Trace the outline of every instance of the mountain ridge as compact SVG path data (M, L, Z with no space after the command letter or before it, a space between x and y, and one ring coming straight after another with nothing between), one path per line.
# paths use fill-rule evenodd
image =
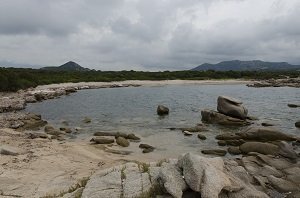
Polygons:
M216 64L205 63L198 66L190 70L195 71L215 70L218 71L231 71L229 70L236 71L253 71L258 70L256 71L267 70L300 70L300 65L292 65L286 62L267 62L259 60L244 61L236 60L233 60L229 61L223 61Z
M46 67L40 68L44 70L61 71L90 71L90 69L86 68L85 68L81 66L75 62L74 61L70 61L66 63L57 67L53 66Z

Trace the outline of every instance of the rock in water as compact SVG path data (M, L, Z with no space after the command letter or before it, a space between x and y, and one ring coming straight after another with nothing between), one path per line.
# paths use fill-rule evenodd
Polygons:
M221 156L225 156L227 152L226 150L218 149L212 149L208 150L204 150L200 151L204 154L213 155Z
M300 120L295 123L295 127L300 128Z
M231 117L220 113L212 110L203 110L201 111L202 121L209 123L224 125L226 125L231 126L229 125L236 126L241 126L250 125L251 123L245 120L240 119Z
M197 137L202 140L206 140L206 136L201 134L197 134L199 135Z
M97 137L93 138L89 141L92 142L93 142L97 144L109 144L114 143L114 139L100 137Z
M269 127L251 127L249 128L243 132L237 133L236 134L241 137L241 139L247 140L260 141L266 142L269 141L278 141L276 140L291 141L295 140L297 139L293 136L288 134L286 134L276 129Z
M273 144L260 142L246 142L240 146L240 150L244 153L246 153L246 154L251 152L255 152L267 155L275 155L279 154L279 147Z
M87 117L86 116L83 120L84 123L91 123L91 118Z
M248 111L242 104L242 102L236 99L225 96L219 96L217 101L218 105L217 106L217 110L221 113L231 117L238 118L244 120L247 118Z
M296 104L288 104L288 107L293 108L295 108L300 107L300 105Z
M192 136L193 134L191 132L187 131L183 131L183 134L186 136Z
M116 143L121 146L124 147L128 147L130 144L128 140L122 137L117 137L116 139Z
M168 115L169 113L169 108L166 107L162 105L159 105L157 108L157 114L160 115Z

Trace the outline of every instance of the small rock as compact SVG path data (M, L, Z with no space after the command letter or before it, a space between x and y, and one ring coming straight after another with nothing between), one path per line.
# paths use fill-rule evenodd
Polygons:
M296 104L288 104L288 107L293 108L295 108L300 107L300 105Z
M145 150L144 148L142 152L145 153L149 153L154 151L154 148L145 148Z
M261 123L262 126L274 126L274 124L266 122Z
M109 144L114 143L114 139L99 137L101 138L98 137L94 137L96 138L93 138L89 141L92 142L93 142L97 144Z
M113 132L96 132L95 131L94 136L116 136L117 133Z
M202 140L206 140L207 139L206 136L205 136L202 134L198 134L198 136L197 137Z
M52 126L48 125L46 125L44 129L45 132L47 133L47 132L55 130L56 129Z
M116 139L116 143L121 146L124 147L128 147L130 144L128 140L122 137L117 137Z
M235 134L229 133L223 133L225 134L220 134L215 137L217 140L236 140L241 139L241 136L239 136Z
M140 143L139 148L147 149L151 148L149 149L153 148L152 149L156 148L152 146L147 144L141 144Z
M219 146L226 146L227 144L225 140L220 140L217 142Z
M206 150L202 150L201 153L205 154L214 155L221 156L225 156L227 152L226 150L218 149L210 149Z
M91 118L87 117L86 116L83 120L84 123L91 123Z
M128 134L126 138L127 139L133 140L137 141L141 139L134 134L132 133L130 134Z
M66 121L62 121L62 125L63 123L66 127L67 126L70 124Z
M159 105L157 108L157 114L160 115L168 115L169 113L169 108L166 107L162 105Z
M110 153L122 155L128 155L132 153L132 151L119 150L107 148L105 148L104 151Z
M227 148L229 149L227 150L228 152L229 153L233 155L237 155L241 154L241 152L239 148L240 147L231 146Z
M65 131L65 133L72 133L72 130L70 128L66 128Z
M183 131L183 133L185 136L189 136L193 135L191 132L187 131Z
M300 120L295 123L295 127L300 128Z

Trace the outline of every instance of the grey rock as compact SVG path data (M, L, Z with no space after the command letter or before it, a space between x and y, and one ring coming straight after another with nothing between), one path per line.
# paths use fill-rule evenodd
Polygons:
M116 139L116 143L121 146L124 147L128 147L130 144L128 140L122 137L117 137Z
M240 146L240 150L244 153L246 154L250 152L255 152L267 155L278 155L279 153L279 147L273 144L260 142L246 142Z
M121 172L120 168L114 168L116 167L109 169L101 170L92 175L90 179L84 189L82 194L82 198L100 198L98 197L105 198L120 198L122 194L122 189Z
M281 178L278 178L272 175L271 175L267 177L269 181L274 188L280 192L294 192L299 191L300 187L300 186L293 183L289 181L285 180Z
M192 136L193 134L191 132L187 131L183 131L183 134L186 136Z
M109 144L114 143L114 139L99 137L95 137L91 139L90 142L92 142L96 144Z
M159 176L158 176L163 184L163 185L167 192L173 196L175 198L181 198L183 194L183 190L184 191L188 188L183 178L182 174L180 170L177 166L170 164L166 164L160 169Z
M205 135L201 134L198 134L197 137L201 140L206 140L207 139Z
M209 123L216 124L232 126L243 126L250 125L251 123L245 120L240 119L231 117L220 113L215 111L209 110L203 110L202 112L201 110L202 121Z
M221 113L231 117L238 118L244 120L247 118L248 110L243 106L241 101L236 100L236 99L225 96L219 96L217 102L218 103L217 110Z
M15 156L20 154L24 154L26 152L16 147L11 146L7 145L2 145L0 148L0 154L5 155L10 155Z
M129 155L134 152L131 151L121 150L119 150L107 148L105 148L104 151L110 153L122 155Z
M155 147L152 146L147 144L141 144L140 143L139 148L147 149L150 148L150 149L154 149Z
M154 148L144 148L142 152L145 153L149 153L154 151Z
M140 140L140 137L139 137L132 133L131 133L127 135L126 139L128 139L138 141Z
M86 116L83 120L84 123L91 123L91 118L87 117Z
M165 115L169 114L169 108L166 107L162 105L158 105L157 110L157 114L160 115Z
M276 129L269 127L250 127L244 131L236 134L242 138L240 139L248 140L261 141L265 142L270 141L278 141L276 140L291 141L295 140L297 139L293 136L282 132Z
M45 132L47 133L47 132L55 130L56 129L52 126L48 125L46 125L44 129Z
M225 156L227 152L226 150L218 149L209 149L205 150L201 150L201 153L210 155Z
M240 147L230 146L229 146L227 151L229 151L227 152L233 155L238 155L242 153L239 148Z

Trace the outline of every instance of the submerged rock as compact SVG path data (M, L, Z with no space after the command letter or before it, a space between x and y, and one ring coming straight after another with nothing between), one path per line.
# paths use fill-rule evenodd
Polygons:
M198 134L197 137L202 140L206 140L207 139L206 136L202 134Z
M244 120L247 118L248 111L242 104L242 102L236 99L225 96L219 96L217 102L218 104L217 109L219 112L228 116Z
M87 117L86 116L83 120L84 123L91 123L91 118Z
M300 128L300 120L295 123L295 127Z
M295 108L300 107L300 105L298 104L288 104L288 107L293 108Z
M157 114L160 115L168 115L169 113L169 108L162 105L158 105L157 110Z
M201 110L202 121L209 123L213 123L222 125L226 125L241 126L250 125L251 123L245 120L240 119L231 117L220 113L215 111L209 110L203 110L202 112Z

